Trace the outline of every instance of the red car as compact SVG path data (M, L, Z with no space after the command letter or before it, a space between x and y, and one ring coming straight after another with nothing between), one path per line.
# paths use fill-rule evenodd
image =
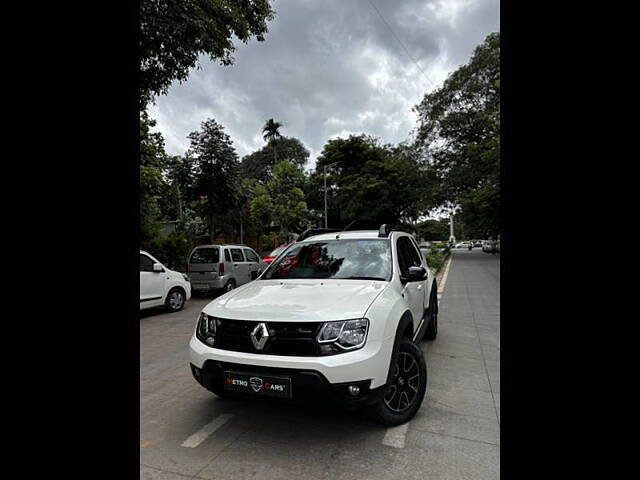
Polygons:
M282 244L274 250L267 256L263 257L263 259L262 259L265 263L269 264L279 255L290 245L288 244Z

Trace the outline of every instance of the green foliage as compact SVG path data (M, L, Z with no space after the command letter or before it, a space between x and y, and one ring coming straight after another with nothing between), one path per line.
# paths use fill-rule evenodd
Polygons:
M417 224L415 228L419 238L423 238L427 241L439 240L444 241L448 240L450 231L449 223L448 219L436 220L431 219Z
M305 180L304 174L292 163L288 160L284 160L275 165L273 171L273 179L267 186L273 202L273 216L274 222L280 226L281 232L290 232L293 226L306 223L306 216L308 212L303 190L300 188Z
M142 0L140 9L140 88L142 108L155 96L165 94L168 88L174 80L183 81L187 79L190 69L198 65L198 57L202 54L208 55L212 60L219 60L222 65L233 64L234 37L245 43L254 36L257 41L263 41L267 28L267 24L274 16L269 0Z
M140 216L140 240L143 245L157 236L159 228L157 221L161 215L159 200L163 192L162 169L166 160L164 149L164 142L162 134L150 131L157 123L143 111L140 116L140 159L139 163L140 179L140 196L139 200Z
M182 272L186 272L187 268L187 261L188 255L193 247L192 243L184 232L170 232L167 236L158 238L153 241L148 248L153 254L157 258L170 269Z
M272 179L264 185L254 180L245 182L243 185L247 186L251 185L251 197L250 204L251 220L265 230L273 224L279 227L280 232L283 236L290 232L295 227L301 224L306 224L308 211L302 187L305 181L304 174L291 161L283 160L274 166Z
M163 193L159 201L160 210L162 219L169 220L188 221L184 218L185 212L189 211L191 196L191 187L193 183L193 166L194 160L187 156L168 156L163 171Z
M424 255L426 261L429 268L436 272L442 267L449 253L449 249L448 248L444 249L434 249L429 253Z
M273 218L273 200L266 186L258 184L255 187L253 191L253 196L250 202L250 211L251 219L259 228L259 230L264 231L271 225Z
M464 226L465 233L468 238L482 238L495 237L499 234L500 216L500 195L499 184L493 183L486 183L461 197L461 211L457 216Z
M238 158L230 138L224 131L223 127L213 119L201 123L201 130L190 133L188 137L192 141L188 156L193 158L193 184L191 188L194 208L207 223L209 236L213 242L217 233L215 226L218 221L222 224L229 223L232 211L238 208L240 203L238 187L239 179L239 165Z
M287 237L279 232L269 232L271 233L264 234L260 236L259 243L262 247L260 248L260 252L263 256L267 255L280 245L281 245L287 241Z
M280 122L276 121L275 122L273 118L269 118L263 127L262 131L263 135L263 139L269 143L271 141L281 137L279 130L284 125Z
M302 170L309 157L309 152L305 147L300 140L292 137L281 137L271 140L269 144L257 151L243 157L240 168L240 175L244 178L252 178L257 180L262 183L268 182L272 177L272 171L275 164L275 158L282 160L288 160Z
M437 193L440 204L454 204L469 212L465 217L468 221L473 216L481 216L475 221L483 228L493 232L499 232L499 216L500 124L500 33L492 33L475 50L470 62L452 73L441 88L429 93L415 109L419 116L416 144L430 159L440 183Z
M400 223L416 217L430 204L427 185L429 181L425 167L421 162L417 151L408 145L382 146L375 138L365 135L351 135L346 139L340 138L329 140L325 145L316 165L316 171L310 178L310 184L307 191L309 204L316 210L323 211L324 207L323 187L324 179L324 167L327 166L327 193L330 224L343 226L357 219L361 227L377 228L381 223Z

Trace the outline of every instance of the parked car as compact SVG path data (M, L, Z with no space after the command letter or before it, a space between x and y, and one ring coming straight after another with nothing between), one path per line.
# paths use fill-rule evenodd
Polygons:
M287 248L289 244L282 244L274 250L268 255L262 258L262 260L265 264L269 264L281 253Z
M483 242L482 249L483 252L488 253L497 253L500 251L499 246L499 242L494 240L490 240Z
M253 249L245 245L237 245L226 244L222 245L201 245L194 248L189 257L188 266L188 272L191 283L192 289L199 292L213 292L221 290L228 292L258 277L258 272L267 266Z
M221 296L203 308L190 341L190 367L195 380L207 389L222 397L247 396L265 396L297 401L319 401L365 410L384 425L399 425L411 419L420 408L427 388L425 357L419 346L422 339L436 339L438 306L436 281L412 236L382 224L379 231L350 231L302 235L253 282Z
M184 306L185 302L189 300L191 296L191 287L188 276L183 273L176 272L166 267L148 252L140 250L140 310L148 308L163 306L169 311L173 312L181 310Z
M459 249L465 248L468 249L470 245L473 245L468 241L462 241L464 242L457 243L454 248Z

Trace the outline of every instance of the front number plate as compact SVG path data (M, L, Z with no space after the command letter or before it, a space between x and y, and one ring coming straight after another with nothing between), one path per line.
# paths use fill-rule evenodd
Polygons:
M224 384L224 390L254 395L258 395L292 399L291 378L257 374L251 374L229 371L225 371L223 380Z

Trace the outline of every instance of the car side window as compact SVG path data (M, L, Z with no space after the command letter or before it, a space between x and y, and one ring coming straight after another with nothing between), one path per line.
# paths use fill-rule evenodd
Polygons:
M409 254L410 263L409 266L422 266L422 260L420 255L419 250L415 244L415 241L410 240L409 237L403 237L406 241Z
M398 239L397 243L398 259L400 267L400 272L402 276L408 276L408 269L412 266L421 266L422 264L420 257L408 237L404 236Z
M257 255L250 249L244 249L244 252L245 256L249 262L259 262L259 259Z
M232 248L231 251L231 255L234 262L244 262L244 258L241 249L236 249Z
M154 261L150 258L144 254L140 254L140 272L151 272L153 271L153 267Z
M224 251L225 257L226 262L231 262L231 259L229 249L225 249Z

